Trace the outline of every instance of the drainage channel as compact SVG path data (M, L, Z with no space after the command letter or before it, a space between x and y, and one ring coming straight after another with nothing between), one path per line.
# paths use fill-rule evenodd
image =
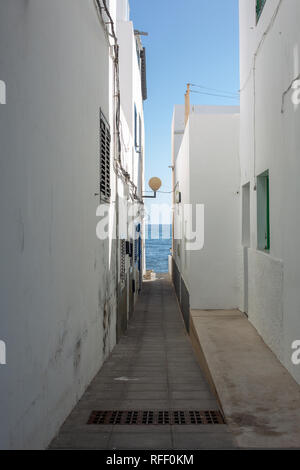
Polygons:
M143 411L133 410L129 411L119 410L105 410L99 411L97 410L92 412L87 423L89 425L191 425L226 424L224 417L219 410L158 410L151 410Z

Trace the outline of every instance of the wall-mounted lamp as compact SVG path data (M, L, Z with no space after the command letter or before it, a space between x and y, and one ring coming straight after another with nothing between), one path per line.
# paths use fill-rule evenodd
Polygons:
M149 186L153 192L154 193L152 196L148 196L144 195L143 198L156 198L156 196L157 190L158 192L162 185L162 184L161 180L159 178L155 177L154 177L150 179L148 185L149 183Z

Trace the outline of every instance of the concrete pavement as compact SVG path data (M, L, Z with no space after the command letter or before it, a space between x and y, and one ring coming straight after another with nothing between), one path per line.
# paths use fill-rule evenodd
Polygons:
M261 448L265 449L300 448L300 387L264 342L244 314L237 310L227 311L211 311L191 310L191 335L193 343L209 379L215 388L230 427L240 448Z
M182 450L195 449L227 449L235 447L235 441L226 424L183 425L86 425L92 410L218 410L219 406L194 355L189 338L186 333L174 291L167 275L160 275L154 280L144 283L143 292L138 302L134 316L130 322L128 330L71 414L62 427L57 437L51 444L51 449L178 449Z

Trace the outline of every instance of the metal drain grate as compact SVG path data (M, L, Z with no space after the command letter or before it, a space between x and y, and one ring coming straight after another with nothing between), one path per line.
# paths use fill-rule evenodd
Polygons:
M217 410L193 411L186 410L178 411L171 410L163 411L139 411L135 410L131 411L124 411L120 410L114 411L105 410L101 411L93 411L90 416L87 424L100 425L195 425L218 424L225 424L224 418L221 412Z

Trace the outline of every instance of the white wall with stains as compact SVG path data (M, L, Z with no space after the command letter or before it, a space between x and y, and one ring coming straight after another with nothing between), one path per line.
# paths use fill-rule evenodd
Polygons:
M96 210L100 199L94 195L99 191L99 108L103 111L113 128L113 106L112 63L106 38L95 9L93 0L84 1L78 0L11 0L0 3L0 77L7 85L7 103L0 106L0 209L1 219L0 242L1 259L0 270L0 339L6 343L6 365L0 368L1 397L0 406L0 448L11 449L45 448L100 368L116 342L116 300L118 280L116 276L116 242L111 239L101 241L96 238ZM117 185L114 178L112 166L111 238L116 228L113 213ZM115 20L117 2L109 2Z

